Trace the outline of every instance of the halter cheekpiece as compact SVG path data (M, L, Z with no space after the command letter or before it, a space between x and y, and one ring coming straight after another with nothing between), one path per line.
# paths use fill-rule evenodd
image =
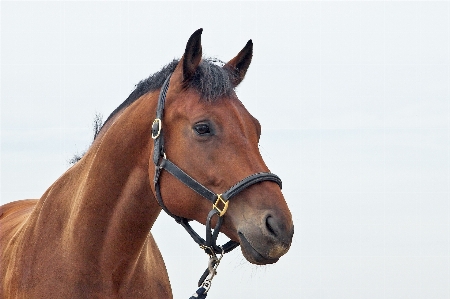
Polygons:
M193 239L210 257L208 267L200 279L199 284L200 289L190 298L205 298L211 284L212 279L216 273L216 269L224 253L230 252L240 244L231 240L221 246L217 245L216 242L221 226L231 198L243 190L254 184L264 181L272 181L278 184L281 189L282 183L280 178L274 174L263 172L253 174L243 179L223 193L217 194L207 188L190 176L167 158L165 153L164 144L163 114L164 114L165 101L171 75L166 79L161 89L158 100L156 112L156 117L152 125L152 137L154 140L153 161L155 165L154 185L156 193L156 197L159 204L165 212L175 219L175 221L183 226ZM189 224L189 219L175 215L169 211L162 200L159 181L160 174L163 169L171 174L191 189L201 195L212 203L212 210L207 214L206 227L206 238L204 239L197 234ZM211 231L211 220L214 215L218 215L218 220L212 233Z

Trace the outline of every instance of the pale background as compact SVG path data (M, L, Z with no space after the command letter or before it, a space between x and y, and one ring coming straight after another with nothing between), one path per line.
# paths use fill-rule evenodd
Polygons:
M93 117L97 111L106 118L132 91L136 83L182 54L188 38L196 29L203 27L202 43L205 55L228 61L252 38L254 43L254 59L246 78L238 90L238 96L262 125L261 149L269 168L283 179L283 190L295 221L295 236L290 252L275 265L260 267L249 264L238 249L224 258L208 298L450 298L450 2L36 2L5 2L1 3L1 203L24 198L38 198L69 166L68 161L74 154L83 152L90 144ZM166 262L175 298L187 298L196 290L196 282L206 266L206 256L169 216L162 213L153 230Z

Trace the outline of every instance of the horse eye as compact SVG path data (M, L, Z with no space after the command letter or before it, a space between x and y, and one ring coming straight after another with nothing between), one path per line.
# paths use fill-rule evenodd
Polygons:
M209 125L204 123L199 123L201 124L196 124L194 127L194 129L198 135L207 135L211 134L211 131Z

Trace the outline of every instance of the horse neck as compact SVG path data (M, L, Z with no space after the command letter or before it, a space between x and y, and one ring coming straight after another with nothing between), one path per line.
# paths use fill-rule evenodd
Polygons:
M161 210L154 197L150 187L149 166L151 147L150 129L156 104L155 94L150 94L138 100L109 122L82 159L53 184L39 202L34 218L36 225L35 230L40 228L53 230L56 237L60 241L51 240L63 247L62 251L69 255L76 256L86 264L95 265L106 271L121 269L125 272L136 261L145 243L150 230Z

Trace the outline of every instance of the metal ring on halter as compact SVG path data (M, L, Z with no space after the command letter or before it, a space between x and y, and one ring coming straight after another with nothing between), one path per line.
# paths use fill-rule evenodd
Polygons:
M157 118L153 121L152 126L152 139L157 139L160 135L162 127L162 123L161 119ZM158 130L156 134L157 135L154 135L153 128L155 124L158 124Z

